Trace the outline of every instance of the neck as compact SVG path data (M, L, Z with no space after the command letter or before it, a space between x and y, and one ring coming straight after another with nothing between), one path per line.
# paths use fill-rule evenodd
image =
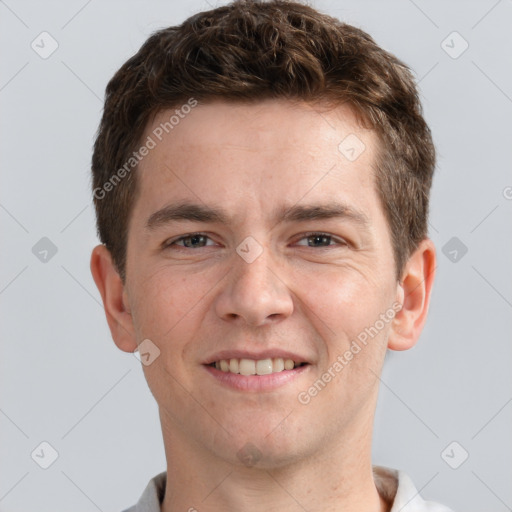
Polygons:
M373 419L345 436L342 442L325 443L322 450L309 457L277 467L245 467L238 461L228 461L220 458L203 447L191 444L186 435L178 430L165 415L161 414L166 456L168 462L166 486L162 512L190 511L211 512L230 510L258 512L280 511L347 512L386 512L390 508L379 495L373 477L371 461L371 426Z

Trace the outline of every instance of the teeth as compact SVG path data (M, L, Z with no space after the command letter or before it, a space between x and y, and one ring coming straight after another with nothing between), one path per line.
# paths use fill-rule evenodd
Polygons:
M264 360L241 359L220 360L215 362L215 368L223 372L227 372L239 374L247 376L250 375L266 375L280 372L284 370L291 370L300 365L300 363L295 363L292 359L275 358L271 359L262 359Z
M230 359L229 364L229 371L232 373L239 373L239 364L238 359Z
M239 362L239 373L242 375L255 375L256 373L256 363L254 360L246 359L241 359Z
M271 374L273 370L273 364L272 359L267 359L263 360L258 360L255 365L256 374L259 375L264 375Z
M273 360L273 372L279 372L283 371L285 367L284 360L281 358L277 358Z

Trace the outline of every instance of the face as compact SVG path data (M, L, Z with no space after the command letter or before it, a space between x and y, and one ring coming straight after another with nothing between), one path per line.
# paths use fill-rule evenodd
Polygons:
M259 458L262 465L274 466L325 450L341 437L366 429L373 419L378 380L396 303L402 291L396 280L390 233L375 189L374 168L378 141L374 132L360 128L348 106L320 112L308 104L271 100L252 105L215 102L197 106L164 138L149 153L137 168L139 191L129 226L124 302L130 313L137 344L145 340L151 354L159 354L143 371L159 406L163 427L169 435L226 461L239 462L245 457ZM173 114L163 111L148 128L144 139Z

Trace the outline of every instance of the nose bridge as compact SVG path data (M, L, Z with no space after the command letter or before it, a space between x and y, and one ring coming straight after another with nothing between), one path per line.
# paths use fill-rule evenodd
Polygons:
M287 286L280 277L270 250L260 245L256 246L255 241L246 238L237 248L233 256L232 268L225 286L220 293L217 299L217 315L226 320L242 320L252 325L260 325L280 317L284 318L290 315L293 309L293 303L290 291Z

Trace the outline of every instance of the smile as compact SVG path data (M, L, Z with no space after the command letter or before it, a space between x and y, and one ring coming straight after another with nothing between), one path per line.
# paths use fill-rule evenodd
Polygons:
M212 363L209 366L213 367L223 372L228 373L238 374L246 376L255 375L267 375L282 372L286 370L292 370L307 363L296 362L291 359L287 359L276 357L257 360L244 358L239 359L235 358L227 359L222 359Z

